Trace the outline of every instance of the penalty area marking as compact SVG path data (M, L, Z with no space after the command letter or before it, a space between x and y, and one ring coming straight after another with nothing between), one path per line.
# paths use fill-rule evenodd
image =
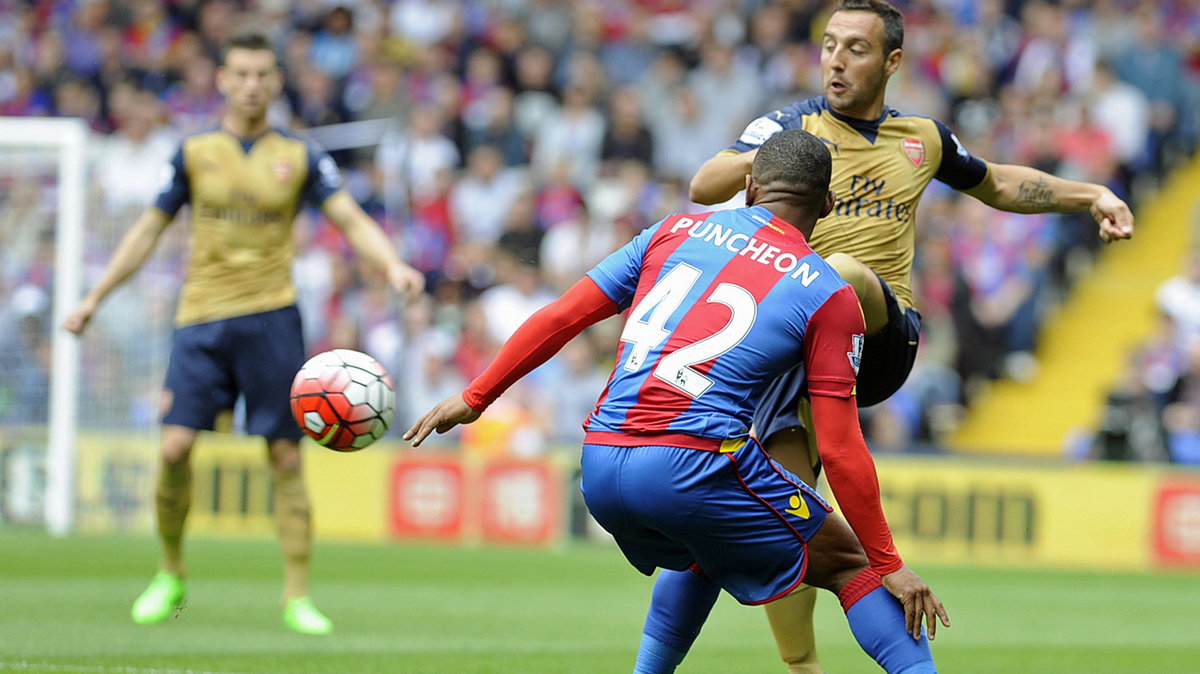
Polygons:
M24 661L14 662L0 661L0 671L31 672L38 672L72 674L233 674L229 672L215 672L204 670L147 668L128 666L99 666L59 665Z

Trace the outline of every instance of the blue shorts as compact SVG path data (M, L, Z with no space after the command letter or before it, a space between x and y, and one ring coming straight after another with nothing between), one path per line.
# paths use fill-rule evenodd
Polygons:
M293 378L305 361L305 355L299 310L294 306L276 310L182 327L176 330L165 382L172 403L161 422L201 430L212 430L218 413L232 408L240 395L244 397L246 413L246 432L269 439L300 439L302 434L290 411L290 389Z
M663 446L625 447L589 444L583 447L581 488L590 513L612 535L631 564L647 576L657 567L679 570L696 567L744 604L762 604L787 595L802 582L807 565L807 542L823 524L831 507L807 485L770 458L758 442L751 439L738 450L730 453Z
M901 308L890 286L880 277L880 282L886 298L888 322L881 331L866 338L857 379L856 398L859 407L866 407L880 403L892 395L903 385L915 362L921 326L921 315L913 308ZM772 382L760 400L753 419L756 436L764 441L774 433L804 425L797 414L800 400L808 394L803 367L797 367Z

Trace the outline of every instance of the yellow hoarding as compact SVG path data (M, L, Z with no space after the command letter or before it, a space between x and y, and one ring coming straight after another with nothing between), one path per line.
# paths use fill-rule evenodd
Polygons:
M262 439L218 433L203 433L193 453L193 502L187 525L191 533L226 535L273 535L271 494L272 484ZM111 434L82 434L79 441L77 492L77 530L89 533L153 531L153 499L158 450L158 434L121 435ZM393 453L375 447L352 455L341 455L305 443L306 478L314 506L314 525L318 534L350 540L378 540L386 533L386 494L388 469Z
M1135 570L1166 567L1200 569L1200 472L1166 466L1102 463L1038 463L946 457L878 456L877 461L884 507L901 553L911 562L1003 566L1028 566ZM457 453L415 454L387 442L353 454L338 454L306 442L304 456L317 536L327 539L378 541L405 539L440 540L470 544L483 542L552 544L576 529L568 515L576 503L577 451L564 451L548 460L526 461L464 457ZM261 439L204 433L193 457L194 490L189 529L196 534L273 536L271 480ZM78 530L91 533L153 531L153 489L158 440L152 436L84 435L80 440L78 488Z
M1170 563L1200 566L1200 560L1168 559L1157 543L1169 521L1164 520L1161 504L1166 484L1193 484L1200 497L1200 476L1131 464L1029 464L952 459L885 457L877 461L885 510L902 555L917 562L1019 566L1043 566L1121 570L1145 569ZM1174 520L1186 523L1179 540L1190 541L1197 534L1190 529L1191 510Z

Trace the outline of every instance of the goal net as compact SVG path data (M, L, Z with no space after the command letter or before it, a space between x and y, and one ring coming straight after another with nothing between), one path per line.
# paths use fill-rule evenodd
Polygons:
M0 118L0 305L0 526L44 527L59 535L74 529L146 529L147 504L153 493L150 471L157 446L159 399L169 346L170 325L182 267L185 226L169 227L150 262L107 299L81 339L60 328L85 288L96 282L121 238L146 203L110 195L105 174L123 170L112 162L106 139L90 139L86 125L75 119Z

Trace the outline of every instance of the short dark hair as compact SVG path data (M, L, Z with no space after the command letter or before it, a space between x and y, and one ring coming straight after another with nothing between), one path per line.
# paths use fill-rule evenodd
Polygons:
M835 11L863 11L873 13L880 17L884 23L885 37L884 51L885 55L890 54L893 50L902 48L904 40L904 18L900 11L884 0L841 0Z
M823 142L810 133L801 129L789 129L774 134L759 148L752 165L751 175L761 186L774 192L790 193L810 207L818 209L828 193L832 170L832 159L829 151Z
M262 32L254 30L237 32L226 44L222 52L222 65L227 60L228 54L232 49L241 49L253 51L268 51L275 54L275 49L273 44L266 34ZM279 56L276 54L277 62Z

